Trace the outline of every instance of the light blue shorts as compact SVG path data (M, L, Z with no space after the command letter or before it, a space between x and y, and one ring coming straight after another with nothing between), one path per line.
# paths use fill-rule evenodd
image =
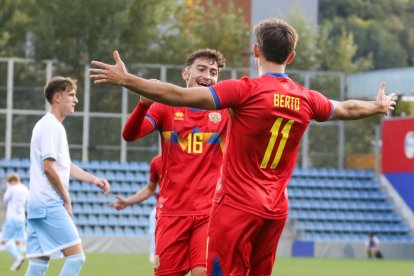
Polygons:
M150 254L154 254L155 252L155 236L156 218L156 208L154 207L149 217L149 233L151 238L150 241Z
M63 205L57 207L47 208L43 217L31 218L29 215L28 224L27 252L26 257L30 258L42 256L52 256L62 250L77 244L81 243L80 236L72 219L67 212Z
M3 240L13 240L24 241L26 237L26 232L25 221L19 221L12 219L6 219L3 226Z

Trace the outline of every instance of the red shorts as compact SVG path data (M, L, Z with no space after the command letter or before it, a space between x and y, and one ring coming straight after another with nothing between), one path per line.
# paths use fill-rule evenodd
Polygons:
M201 216L163 216L157 218L155 234L154 275L185 275L191 270L197 267L206 267L206 251L207 231L209 215Z
M213 203L208 233L208 238L207 275L271 275L276 255L276 249L286 221L286 219L275 220L265 219L253 214L249 213L221 204Z

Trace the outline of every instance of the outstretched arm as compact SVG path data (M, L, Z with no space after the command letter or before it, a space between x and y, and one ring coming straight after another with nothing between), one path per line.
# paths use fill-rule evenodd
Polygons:
M174 106L187 106L205 109L216 109L213 97L207 87L202 87L184 88L171 84L167 83L150 81L128 73L124 64L116 50L114 53L115 64L113 65L106 64L98 61L92 61L92 65L96 66L99 68L90 69L90 78L94 79L94 83L99 84L110 84L119 86L123 86L133 92L141 95L155 101Z
M396 94L392 93L388 95L385 94L385 89L386 85L385 82L382 82L379 89L376 100L374 101L351 100L343 101L344 102L332 101L334 107L334 111L331 120L339 119L340 120L352 120L365 118L374 115L378 114L382 114L387 115L390 111L394 110L396 103Z
M85 171L76 165L72 163L70 169L70 175L76 179L79 180L91 183L92 184L103 190L105 195L109 194L110 189L110 185L106 179L101 179Z
M147 185L132 196L128 197L130 198L125 198L118 195L116 196L116 200L109 205L117 210L121 210L127 207L127 206L137 204L145 200L154 194L156 189L157 184L150 181L148 181Z

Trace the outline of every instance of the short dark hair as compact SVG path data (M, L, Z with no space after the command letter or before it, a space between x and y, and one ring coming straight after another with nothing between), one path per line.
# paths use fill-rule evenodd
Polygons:
M296 30L286 22L280 19L276 18L272 18L261 21L256 27L254 31L256 36L257 44L264 56L267 61L273 62L279 64L285 63L290 54L294 51L298 40L298 36Z
M225 59L222 53L217 50L212 49L208 48L202 48L204 49L199 49L194 52L190 55L188 57L186 61L185 66L187 67L192 65L196 59L203 57L210 59L218 64L218 69L221 69L225 67Z
M44 93L47 100L51 105L52 103L54 94L60 92L71 91L72 89L76 90L77 89L76 80L66 77L58 76L53 78L45 85L44 89Z

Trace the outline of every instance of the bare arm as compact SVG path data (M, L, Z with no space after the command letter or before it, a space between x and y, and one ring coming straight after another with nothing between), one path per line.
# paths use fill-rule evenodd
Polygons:
M110 189L110 185L106 179L100 179L93 175L85 171L72 163L71 166L70 172L71 176L78 180L79 180L91 183L103 190L105 195L109 194Z
M116 50L114 53L115 65L111 65L96 61L92 61L92 65L99 67L99 69L90 69L90 78L93 79L96 84L109 84L126 87L133 92L141 95L152 100L173 106L187 106L205 109L216 109L215 103L210 91L207 87L202 87L184 88L171 84L167 83L150 81L128 73L124 64Z
M66 209L71 217L73 214L72 207L70 197L68 192L64 187L58 174L56 169L55 164L56 161L52 159L45 159L43 162L44 171L47 178L51 184L54 189L63 200L64 201L64 205Z
M155 192L157 184L150 181L149 181L146 186L137 192L137 193L130 197L126 199L122 197L117 195L115 201L110 204L110 206L111 206L118 210L121 210L130 205L138 204L153 195Z
M375 101L349 100L341 102L336 101L332 101L334 107L334 111L331 120L339 119L340 120L352 120L365 118L374 115L379 114L383 114L387 115L389 111L393 111L396 104L395 97L396 99L396 94L392 93L388 95L385 94L385 89L386 85L383 81L380 86L380 88Z

